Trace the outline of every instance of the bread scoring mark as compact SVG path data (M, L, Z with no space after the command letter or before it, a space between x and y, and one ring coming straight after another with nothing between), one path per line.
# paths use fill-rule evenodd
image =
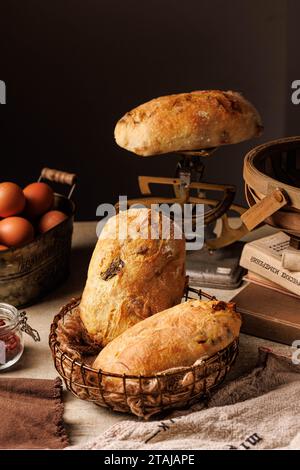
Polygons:
M225 103L220 97L216 97L216 99L218 106L223 108L226 111L228 111L228 108Z
M118 257L113 260L112 261L109 266L106 270L100 273L100 277L104 280L106 281L110 279L116 275L122 270L125 265L124 261L119 257Z
M126 115L119 121L121 122L124 120L127 124L128 118L132 120L133 124L136 125L140 124L144 121L151 118L156 112L158 110L155 108L151 110L145 110L141 107L138 107L126 113Z
M233 99L228 97L230 104L231 102L231 107L233 111L240 113L242 113L242 109L240 105L237 100Z
M197 340L198 345L199 344L203 344L206 343L207 340Z
M171 105L173 107L182 106L182 102L181 97L177 97L177 99L176 97Z
M238 100L228 94L224 92L219 92L219 93L215 98L219 107L221 107L227 112L231 114L236 113L242 114L243 110Z
M217 301L216 303L212 304L212 308L214 312L215 311L226 310L227 306L227 304L223 301Z

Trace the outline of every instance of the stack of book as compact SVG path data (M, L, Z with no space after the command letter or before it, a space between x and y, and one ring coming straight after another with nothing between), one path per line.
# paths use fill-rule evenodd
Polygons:
M289 246L289 236L281 231L273 235L245 244L240 261L242 267L248 269L248 274L244 277L248 282L247 286L232 299L236 304L243 317L243 332L291 345L296 340L300 340L300 271L292 271L286 268L286 259L297 267L298 250L294 255Z

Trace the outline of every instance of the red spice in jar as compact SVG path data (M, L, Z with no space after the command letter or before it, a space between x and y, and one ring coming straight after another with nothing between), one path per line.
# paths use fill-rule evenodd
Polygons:
M1 335L0 339L5 343L5 350L6 362L10 362L12 360L18 355L21 350L21 344L19 336L14 333L9 332L5 335ZM6 324L4 320L0 318L0 327L5 326Z

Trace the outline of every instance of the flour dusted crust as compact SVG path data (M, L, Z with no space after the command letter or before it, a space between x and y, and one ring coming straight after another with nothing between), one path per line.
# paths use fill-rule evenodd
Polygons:
M234 304L227 304L221 301L209 301L191 300L162 311L130 328L109 344L100 352L93 365L94 369L100 369L105 372L132 375L143 375L147 376L178 367L190 366L202 357L212 355L229 345L239 334L241 323L240 315L236 312Z
M130 327L156 313L177 304L181 301L185 285L185 242L183 237L176 239L176 232L174 224L160 213L153 228L156 239L151 239L149 235L151 215L151 209L131 209L122 212L108 220L101 234L94 251L89 267L87 281L79 307L80 317L91 339L103 347ZM120 227L127 220L127 228L121 240L115 236L115 229ZM170 234L163 234L163 221L171 224Z
M239 93L231 91L207 90L163 96L142 104L124 115L118 122L115 128L115 139L118 145L141 156L147 156L177 151L202 149L237 143L260 135L263 128L260 116L254 106Z

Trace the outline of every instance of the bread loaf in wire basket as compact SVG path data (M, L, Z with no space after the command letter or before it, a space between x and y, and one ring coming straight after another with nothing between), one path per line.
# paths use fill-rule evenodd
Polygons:
M68 389L77 397L117 411L128 412L147 419L151 416L170 409L185 407L204 397L223 381L238 353L238 338L241 321L239 314L235 312L234 305L218 301L200 291L199 295L208 297L209 301L189 300L190 289L186 295L187 302L155 315L128 330L99 352L99 346L91 342L84 330L78 311L79 300L75 300L63 308L55 318L51 327L50 344L56 368L63 378Z

